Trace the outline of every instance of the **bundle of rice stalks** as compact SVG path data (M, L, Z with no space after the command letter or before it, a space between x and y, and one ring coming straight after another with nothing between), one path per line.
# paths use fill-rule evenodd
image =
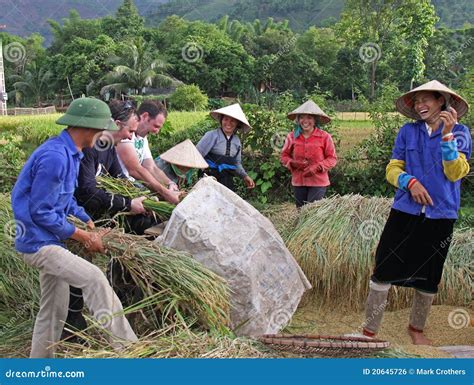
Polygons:
M101 334L97 326L97 333L77 334L85 340L85 345L72 344L61 340L58 351L60 357L103 358L260 358L271 357L268 349L258 342L244 338L235 338L228 334L194 332L189 329L174 326L158 330L141 338L136 342L119 351L114 350L107 339Z
M470 229L460 229L454 231L448 255L444 267L443 275L436 300L437 303L444 304L466 306L473 306L472 299L472 293L474 285L474 230Z
M40 293L38 275L37 271L25 263L14 247L15 236L20 236L24 233L25 229L23 224L15 221L11 207L10 195L6 194L0 194L0 243L2 246L0 249L0 309L7 309L13 312L13 317L17 320L31 317L38 303Z
M119 230L111 230L102 240L107 251L107 255L121 264L125 275L130 274L131 279L141 290L145 299L134 307L134 311L145 309L146 316L155 328L177 320L189 325L196 322L207 329L225 330L229 322L229 302L227 285L224 280L206 268L186 253L166 248L147 240L143 237L123 233ZM81 245L70 241L69 246L79 255L87 255L87 250Z
M298 216L299 212L294 203L290 203L286 202L281 204L269 205L260 210L273 224L278 232L285 241L293 230L298 221Z
M153 195L150 190L138 188L130 180L121 178L115 178L107 176L101 176L96 178L99 187L111 193L121 195L132 199L144 196L150 197ZM143 205L146 209L155 213L163 221L170 218L173 210L176 206L165 201L159 201L153 198L153 199L148 198L144 200Z
M361 309L364 305L368 290L368 285L375 261L375 251L390 210L392 200L387 198L365 197L358 195L347 195L325 199L306 206L302 209L297 226L289 236L287 246L297 260L313 286L311 293L315 298L323 303L334 305L344 305L354 309ZM437 303L466 306L472 286L472 232L456 231L453 237L453 243L446 263ZM393 287L389 296L389 309L399 309L410 305L413 290Z

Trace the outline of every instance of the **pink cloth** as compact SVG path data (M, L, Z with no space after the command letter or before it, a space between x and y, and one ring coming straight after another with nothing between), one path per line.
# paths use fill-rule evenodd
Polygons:
M289 133L285 141L281 156L281 161L283 165L289 169L292 175L292 186L311 186L324 187L330 185L328 171L336 165L337 159L335 148L331 135L324 131L317 128L313 132L310 137L306 138L301 134L295 140L293 132ZM292 161L301 162L307 161L307 166L303 169L295 168L291 163Z

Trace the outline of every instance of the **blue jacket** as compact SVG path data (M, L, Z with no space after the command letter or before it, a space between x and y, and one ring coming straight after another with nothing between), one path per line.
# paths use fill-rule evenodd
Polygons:
M78 206L74 197L80 161L84 155L77 148L68 132L64 129L59 136L49 139L34 151L24 166L12 191L12 207L18 230L16 235L15 244L17 251L25 253L36 253L42 246L51 245L63 245L61 241L66 240L75 232L75 226L67 221L67 216L72 215L85 222L90 219L83 208Z
M424 121L419 121L406 124L401 128L396 140L392 155L392 159L404 160L406 173L417 178L429 193L433 201L433 206L426 206L425 211L426 218L439 219L457 219L460 205L460 190L461 180L454 182L448 180L443 169L443 160L451 160L450 156L453 152L452 144L469 159L472 151L472 141L469 128L461 124L456 124L453 130L458 145L441 141L441 128L433 132L431 136L428 135ZM410 193L399 188L396 193L393 208L414 215L420 215L423 206L413 200Z

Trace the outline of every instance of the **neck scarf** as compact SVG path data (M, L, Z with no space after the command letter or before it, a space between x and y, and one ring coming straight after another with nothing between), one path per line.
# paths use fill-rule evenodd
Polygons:
M170 164L173 171L178 177L179 178L186 180L186 184L190 185L191 184L191 180L195 170L193 169L188 170L186 173L183 173L183 172L179 170L179 168L173 164Z

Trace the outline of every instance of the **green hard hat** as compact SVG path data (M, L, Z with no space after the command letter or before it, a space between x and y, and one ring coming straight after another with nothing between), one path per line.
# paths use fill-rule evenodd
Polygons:
M98 99L87 97L83 97L73 101L68 108L65 114L56 121L57 124L64 125L71 127L79 127L103 130L117 131L119 130L112 118L110 110L106 103Z

